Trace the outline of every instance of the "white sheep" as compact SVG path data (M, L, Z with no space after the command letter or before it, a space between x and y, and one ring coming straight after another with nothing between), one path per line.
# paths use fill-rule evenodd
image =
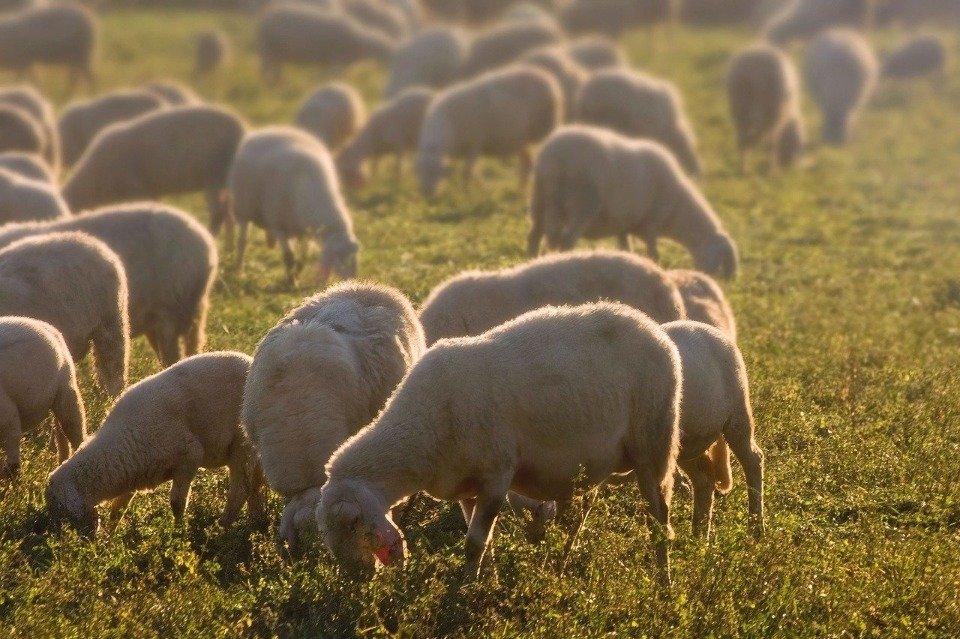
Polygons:
M333 153L337 153L344 144L356 135L366 120L366 108L360 95L352 86L338 81L316 89L303 103L295 116L295 124L313 135L319 140Z
M44 183L56 187L57 180L48 164L38 154L12 151L10 152L0 152L0 168L10 171L24 178Z
M868 27L871 23L873 0L793 0L768 21L764 28L767 38L775 44L784 45L795 39L808 39L829 28L840 27L859 29Z
M23 110L31 116L41 131L41 146L38 152L49 165L55 175L59 172L61 162L60 155L60 144L54 112L50 102L31 86L27 85L17 85L0 90L0 105L8 105Z
M217 275L218 257L213 237L191 216L175 208L154 202L138 202L107 207L77 216L46 223L7 225L0 228L0 249L21 238L55 232L80 232L100 240L121 259L126 274L129 292L129 326L131 338L144 334L164 366L170 366L181 358L180 340L187 356L196 354L204 348L206 320L210 292Z
M666 271L667 276L677 288L681 297L685 314L688 319L708 324L722 331L733 341L737 341L737 332L735 319L731 306L719 285L710 277L698 271L679 269Z
M23 435L43 424L51 412L56 420L53 429L60 464L68 458L71 450L78 448L86 436L84 404L77 385L75 368L63 336L49 323L23 317L0 317L0 442L6 455L5 471L8 476L17 476L20 466L20 441Z
M574 118L576 97L587 77L585 70L569 56L563 47L555 46L537 49L524 54L518 62L539 68L551 74L562 90L563 98L564 118L566 122Z
M703 172L696 148L696 138L686 116L681 94L672 83L635 71L624 69L611 69L596 72L585 82L577 97L575 119L580 122L609 128L628 136L646 138L658 141L672 151L685 169L694 177L701 177Z
M522 186L527 183L531 162L529 147L542 141L562 120L562 92L556 81L546 71L520 65L481 75L475 79L454 85L436 96L426 114L418 143L416 171L424 197L432 197L446 172L448 158L464 159L463 176L468 188L472 180L475 161L480 155L499 157L518 155L520 163L519 177Z
M350 16L366 27L392 40L400 41L406 37L408 31L405 17L400 10L380 0L339 0L342 10Z
M493 271L466 271L445 281L433 289L421 307L420 317L429 346L443 338L478 335L522 314L547 305L574 305L605 300L616 301L640 310L659 323L685 318L683 301L676 286L664 270L648 259L624 252L614 251L593 251L546 256L511 268Z
M541 5L531 2L521 2L510 7L500 18L500 23L538 24L555 30L559 30L559 24L555 16Z
M382 156L393 155L396 161L394 178L395 186L399 186L404 155L416 150L424 118L435 93L432 89L414 87L406 90L378 108L372 113L363 128L340 153L337 159L338 169L345 182L351 187L360 188L366 183L367 177L363 164L368 161L374 169Z
M149 82L141 86L142 89L159 97L169 106L179 106L196 105L204 102L191 88L177 81L167 79L165 80L157 80Z
M773 163L784 167L793 165L798 159L802 151L803 137L803 121L800 109L800 88L795 68L789 58L778 49L765 44L751 46L735 55L729 67L726 82L730 111L737 132L741 163L744 164L746 151L767 140L771 143Z
M960 5L954 0L876 0L876 19L879 24L899 23L907 27L914 27L920 24L925 23L935 27L954 26L960 24Z
M265 229L270 237L278 242L282 251L288 280L294 286L297 272L302 264L298 264L289 241L295 237L314 237L323 243L318 269L318 283L324 284L333 271L344 278L356 275L359 245L353 232L351 214L342 196L334 162L326 148L309 134L291 127L269 127L249 134L242 143L228 179L232 216L238 221L237 266L242 267L246 246L248 226L251 222Z
M98 133L112 124L131 120L147 113L165 108L168 104L162 98L144 89L118 91L92 99L73 103L67 106L60 117L58 129L62 152L62 161L65 166L73 166Z
M534 182L530 208L531 228L528 238L528 254L532 257L539 253L541 240L545 235L549 247L565 251L571 249L581 237L592 238L616 236L621 249L629 249L631 235L644 239L649 256L658 262L657 240L662 237L673 239L688 249L698 270L728 278L736 276L738 259L736 247L709 203L667 150L655 142L627 138L609 130L581 125L560 127L544 144L534 169Z
M591 71L596 71L604 69L626 67L627 61L622 49L615 43L603 36L584 36L573 41L567 47L568 53L572 59L582 67Z
M880 76L885 79L902 79L918 77L926 75L942 76L946 69L947 57L947 48L942 38L934 35L922 35L908 41L884 57Z
M230 61L231 50L228 38L221 30L208 30L198 33L195 37L195 54L194 77L198 78L212 74L223 69Z
M261 460L269 485L288 500L279 528L279 537L293 552L315 533L313 511L326 478L324 466L330 455L347 439L375 417L402 378L425 349L422 329L410 302L397 290L379 285L345 282L307 299L274 327L257 347L244 395L243 424Z
M827 144L842 145L849 141L850 132L861 110L869 100L875 88L878 76L878 62L868 42L853 30L835 29L820 34L809 46L806 55L805 71L806 83L822 114L822 138Z
M187 193L204 190L210 214L210 228L215 236L224 222L230 223L223 195L228 172L238 146L247 127L236 113L221 107L200 105L179 107L151 112L130 121L113 124L98 134L81 158L63 189L63 195L73 211L117 202Z
M442 89L456 81L467 50L467 42L463 34L453 28L442 26L434 26L418 34L401 46L393 56L385 91L385 98L392 98L405 89L418 86L423 86L436 89Z
M24 109L6 104L0 104L0 150L7 152L19 152L37 154L42 152L44 144L44 135L38 123Z
M36 220L49 220L68 217L71 212L55 187L47 183L25 178L11 171L0 168L0 226L9 223Z
M19 240L0 251L0 316L9 315L29 317L49 323L61 333L75 362L84 358L92 343L98 376L103 387L110 395L117 396L126 385L129 355L126 275L119 259L104 243L79 233L56 233Z
M663 23L676 24L680 0L573 0L560 8L559 19L564 29L569 35L600 34L612 38L617 38L625 32L631 29Z
M109 524L112 529L137 491L150 490L171 479L170 505L178 526L182 522L189 498L192 480L200 468L214 469L226 466L229 471L229 485L226 505L219 521L222 526L232 525L246 501L250 521L260 525L266 521L262 473L240 426L242 395L251 360L246 354L233 352L214 352L191 357L130 387L113 406L102 425L74 455L50 474L45 494L48 512L56 519L65 518L82 532L93 536L100 525L96 505L109 500Z
M402 564L406 553L405 541L388 514L390 508L421 490L438 499L460 501L469 522L466 541L467 576L478 572L496 520L509 490L539 500L569 500L581 480L592 487L613 475L634 471L651 519L658 523L657 555L663 578L669 579L666 537L670 537L669 509L677 451L681 374L677 348L658 325L640 312L620 304L604 303L583 306L537 309L479 336L439 341L411 369L376 420L345 442L332 456L326 467L328 480L321 491L316 517L322 538L341 566L368 573L375 568L375 557L385 564Z
M562 33L555 27L533 23L510 23L497 25L476 35L471 41L465 58L461 67L462 78L468 79L505 66L517 60L526 52L545 46L561 44L563 38Z

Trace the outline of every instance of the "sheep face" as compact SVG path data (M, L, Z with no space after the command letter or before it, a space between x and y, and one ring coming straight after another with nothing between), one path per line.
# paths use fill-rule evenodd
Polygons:
M361 189L366 186L368 179L367 172L360 163L344 160L345 153L342 154L338 163L338 171L343 182L351 189Z
M736 277L738 265L738 257L737 250L731 238L726 233L718 233L692 253L696 268L700 271L726 279L732 279Z
M321 285L326 283L330 276L334 272L343 279L355 278L357 271L357 254L359 250L359 244L354 240L348 237L339 235L329 238L325 241L320 260L318 279Z
M99 517L96 508L88 506L81 496L74 482L58 476L55 470L45 492L47 511L52 521L58 523L66 520L83 535L90 537L94 536L99 526Z
M447 166L445 160L441 154L435 153L421 153L417 156L415 168L423 197L428 198L432 198L435 196L439 182L443 179L447 172Z

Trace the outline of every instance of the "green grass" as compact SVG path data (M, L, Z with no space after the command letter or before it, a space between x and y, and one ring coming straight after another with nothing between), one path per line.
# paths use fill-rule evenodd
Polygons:
M406 568L383 570L372 583L346 581L321 551L289 567L279 560L270 537L250 533L243 523L224 531L214 523L226 493L225 473L205 472L196 481L186 529L174 528L165 489L136 498L116 533L87 542L70 533L43 534L43 486L55 463L43 433L26 439L23 477L0 496L0 633L18 636L222 636L227 635L400 636L866 636L960 636L960 401L957 352L960 347L960 72L956 65L945 81L886 87L877 95L848 149L815 148L801 170L771 175L758 154L749 174L738 172L722 86L726 60L751 34L724 30L682 30L669 53L651 49L643 33L625 42L635 64L678 82L698 134L708 173L704 188L740 247L743 271L727 290L738 317L742 349L749 369L760 445L767 455L767 535L755 542L746 534L746 488L737 468L733 493L718 501L714 541L705 546L690 537L688 498L675 499L674 588L667 594L658 588L645 558L649 548L640 524L640 498L634 486L604 489L569 564L559 565L564 538L554 529L541 547L524 544L520 519L504 516L494 534L498 575L459 589L463 528L456 506L423 503L405 528L411 551ZM399 193L384 179L350 198L361 243L361 276L399 287L418 303L435 284L464 268L507 266L522 260L526 220L511 164L483 163L484 186L469 195L447 188L435 204L419 200L409 170ZM288 121L306 90L326 78L309 68L290 73L281 89L264 91L258 82L251 21L243 15L132 11L105 15L100 65L101 88L134 84L161 75L189 77L192 33L217 24L232 35L238 50L232 74L197 88L206 97L227 101L256 124ZM222 273L214 294L208 348L250 351L277 318L312 290L286 291L279 254L267 250L257 232L245 274ZM86 363L81 370L91 427L98 425L108 407ZM359 65L347 75L373 103L384 76L375 65ZM152 354L140 340L134 348L133 381L159 369ZM44 88L62 101L64 82L54 71L43 75ZM687 254L671 246L664 258L668 267L689 265ZM171 200L205 218L201 197ZM960 59L960 37L949 39L952 56ZM892 43L903 34L881 33L877 42ZM279 516L280 499L271 497L272 516Z

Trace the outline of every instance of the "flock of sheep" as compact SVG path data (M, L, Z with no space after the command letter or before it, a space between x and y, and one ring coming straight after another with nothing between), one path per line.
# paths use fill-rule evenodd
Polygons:
M267 487L286 501L277 530L281 549L294 555L320 539L342 567L361 573L404 561L407 545L391 514L417 492L460 503L466 521L466 574L477 575L504 503L527 514L529 537L540 539L550 521L577 519L566 512L575 488L633 477L644 500L661 579L668 581L669 510L677 471L692 487L694 532L709 535L714 494L731 490L731 451L745 470L752 530L763 530L763 455L756 442L745 365L737 346L734 314L715 278L732 279L739 263L736 244L698 184L705 172L679 90L670 82L630 68L614 39L629 28L673 22L678 15L743 15L775 3L761 42L745 47L730 62L726 88L741 155L768 144L773 165L787 170L803 156L807 135L799 104L804 85L822 112L822 141L844 145L879 79L944 73L946 49L938 38L924 35L878 61L863 33L875 18L926 8L935 16L957 17L952 3L846 0L734 1L719 9L709 0L577 0L561 3L330 0L272 5L259 13L257 33L264 83L280 83L285 64L317 64L335 70L369 57L388 67L383 103L368 115L356 91L344 83L329 83L305 99L292 124L252 129L233 110L204 102L182 84L162 82L71 103L56 119L49 103L27 84L0 89L0 431L8 476L19 471L21 437L53 416L59 464L45 489L49 514L91 535L99 528L98 505L109 502L108 527L115 526L134 494L172 480L170 504L181 521L199 468L229 468L229 489L221 524L231 525L246 502L251 523L267 526ZM356 280L359 248L344 190L361 188L382 156L393 156L397 176L410 154L423 197L432 198L450 179L469 189L479 157L517 158L519 187L530 191L529 262L501 271L463 273L437 286L418 311L397 289ZM303 269L291 242L314 239L321 247L316 279L322 286L333 273L347 280L303 301L264 336L253 356L234 352L203 353L208 300L218 269L217 235L223 230L241 268L251 222L280 247L290 283ZM74 79L96 85L91 61L97 34L94 16L85 9L53 3L0 18L0 65L31 75L35 64L65 64ZM102 425L89 437L74 364L92 349L101 388L118 398ZM130 339L144 334L166 369L127 388ZM232 52L223 33L198 36L196 74L223 72ZM183 211L149 200L201 190L208 200L209 231ZM657 264L661 237L686 247L696 270L665 270ZM803 82L783 47L795 39L807 41ZM582 239L615 237L620 251L572 251ZM643 241L648 259L632 253L632 238ZM474 15L488 4L502 10L496 17ZM470 32L463 21L490 20Z

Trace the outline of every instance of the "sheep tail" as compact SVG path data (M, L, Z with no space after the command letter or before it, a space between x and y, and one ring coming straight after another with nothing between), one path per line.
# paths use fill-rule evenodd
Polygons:
M710 459L716 490L722 494L727 494L732 488L733 483L732 478L732 471L730 461L730 452L726 440L721 436L708 450L708 455Z

